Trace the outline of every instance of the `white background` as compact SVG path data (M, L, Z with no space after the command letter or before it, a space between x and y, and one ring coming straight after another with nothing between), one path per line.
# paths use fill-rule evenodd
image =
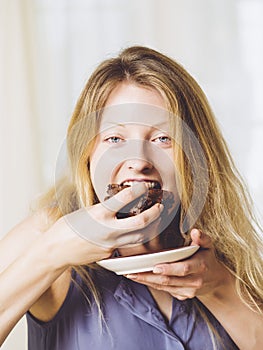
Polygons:
M0 236L4 234L28 213L31 201L52 184L57 153L65 135L66 127L78 96L88 76L100 61L117 53L123 48L135 44L148 45L176 59L195 77L206 93L221 127L237 165L250 189L259 217L263 212L263 95L263 0L55 0L0 0L0 105L1 127L1 180L0 195L1 199ZM26 349L26 332L24 318L3 345L2 350L15 350Z

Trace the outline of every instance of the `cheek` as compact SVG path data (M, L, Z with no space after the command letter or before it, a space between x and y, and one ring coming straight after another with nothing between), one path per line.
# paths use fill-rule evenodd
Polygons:
M118 170L119 158L118 153L114 152L110 152L109 150L102 147L98 147L92 154L90 158L90 174L93 187L98 198L102 202L108 193L106 193L108 184L112 182L113 172L116 173Z
M163 180L168 179L174 178L176 172L176 168L174 163L174 159L173 152L171 149L161 149L155 148L153 153L152 154L152 159L154 167L157 169L161 176Z

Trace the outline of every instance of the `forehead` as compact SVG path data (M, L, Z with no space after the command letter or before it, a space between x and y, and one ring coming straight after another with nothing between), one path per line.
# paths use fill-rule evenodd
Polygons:
M125 81L120 83L113 89L108 98L105 107L102 112L101 125L103 128L112 126L118 124L129 124L129 123L146 125L158 127L169 122L168 114L166 110L166 105L164 100L158 91L152 88L141 86L137 84Z
M108 98L106 103L106 107L116 105L134 103L151 105L165 109L165 102L163 98L159 92L155 89L147 87L126 81L123 81L118 84L111 92Z
M154 128L167 131L170 129L170 124L169 113L165 110L155 106L145 104L133 103L128 103L126 104L116 105L107 107L103 109L101 116L100 129L101 132L106 129L118 126L127 125L140 125L151 128Z

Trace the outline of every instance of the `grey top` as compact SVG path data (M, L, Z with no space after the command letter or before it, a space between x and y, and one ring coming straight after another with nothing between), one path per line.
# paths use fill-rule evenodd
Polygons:
M93 279L101 292L102 306L105 320L100 327L97 307L88 289L77 274L73 272L73 278L82 287L82 292L76 283L72 282L65 300L62 306L54 318L48 322L42 322L33 317L30 313L27 313L28 331L28 350L34 350L114 350L212 350L213 346L207 325L200 313L199 308L203 310L220 336L216 338L217 350L234 350L238 349L221 325L207 309L196 299L189 299L181 302L173 298L172 316L169 322L164 319L149 291L145 286L105 270L92 270ZM89 296L90 305L84 295L83 291Z

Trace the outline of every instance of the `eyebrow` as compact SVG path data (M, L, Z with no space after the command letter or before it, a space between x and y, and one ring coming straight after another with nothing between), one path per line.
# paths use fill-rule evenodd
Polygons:
M150 126L151 128L155 128L160 127L165 124L167 124L167 122L163 122L155 124L147 125L149 124L134 122L129 122L124 124L120 123L112 122L106 122L105 124L101 124L104 126L108 124L114 126L125 127L130 124L134 124Z

